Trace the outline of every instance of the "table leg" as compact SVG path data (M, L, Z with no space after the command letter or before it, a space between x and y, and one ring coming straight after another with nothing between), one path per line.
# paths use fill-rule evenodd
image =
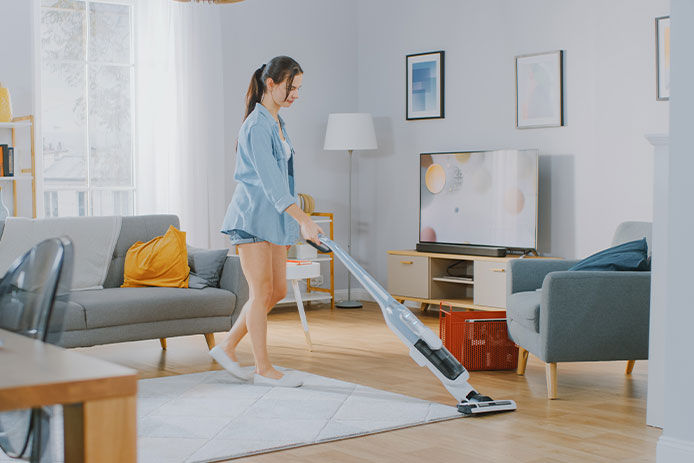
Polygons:
M136 432L136 395L90 401L64 406L64 454L66 462L90 463L124 463L137 461Z
M312 351L312 343L310 337L309 330L306 318L303 304L299 287L299 280L292 280L292 285L298 309L306 339L307 343L309 347L309 351Z

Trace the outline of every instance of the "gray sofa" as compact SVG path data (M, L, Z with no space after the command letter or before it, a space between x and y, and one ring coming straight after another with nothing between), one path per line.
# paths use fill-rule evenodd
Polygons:
M557 398L556 384L557 362L628 360L626 374L630 374L635 361L648 358L651 271L628 272L624 271L567 271L578 260L532 259L513 259L507 274L507 313L509 336L519 347L518 374L524 374L528 352L546 363L548 398ZM651 222L626 222L619 225L614 235L613 246L645 237L651 245Z
M67 347L80 347L111 343L160 338L162 347L166 349L166 338L185 335L204 334L210 349L214 344L212 333L229 330L248 297L248 287L240 267L238 256L227 256L221 276L219 288L208 287L201 289L153 287L141 288L122 288L125 256L128 249L136 241L146 242L165 233L170 225L179 226L178 216L173 215L151 215L145 216L123 217L121 229L103 289L70 292L70 301L65 313L64 332L60 345Z

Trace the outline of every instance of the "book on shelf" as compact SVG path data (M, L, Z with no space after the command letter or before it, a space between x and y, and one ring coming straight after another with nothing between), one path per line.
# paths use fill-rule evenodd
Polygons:
M14 176L14 147L8 146L5 151L5 155L3 155L3 168L5 176Z
M14 176L14 148L6 144L0 144L0 176Z

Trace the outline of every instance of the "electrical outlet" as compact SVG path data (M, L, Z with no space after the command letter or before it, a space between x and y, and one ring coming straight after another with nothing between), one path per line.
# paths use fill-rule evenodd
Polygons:
M313 286L319 286L323 284L323 276L321 275L318 276L310 279L310 284Z

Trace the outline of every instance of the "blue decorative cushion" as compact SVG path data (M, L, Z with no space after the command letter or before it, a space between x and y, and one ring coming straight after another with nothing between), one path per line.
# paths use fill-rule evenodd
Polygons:
M209 250L187 246L188 256L188 263L190 270L189 288L201 289L208 286L213 287L218 287L221 274L227 255L229 249Z
M629 242L616 246L607 249L592 255L580 261L569 269L569 271L587 270L594 271L643 271L650 270L650 260L647 255L648 251L646 238Z

